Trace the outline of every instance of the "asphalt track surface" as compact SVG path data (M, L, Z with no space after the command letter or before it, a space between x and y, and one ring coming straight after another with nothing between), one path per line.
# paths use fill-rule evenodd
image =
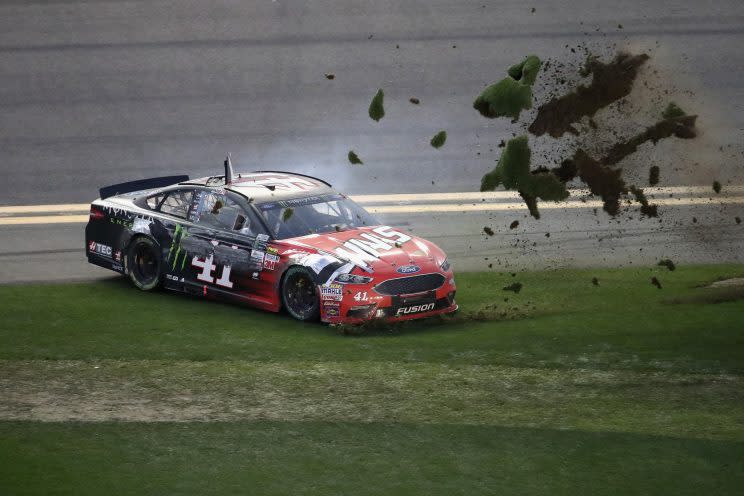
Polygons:
M651 264L664 257L682 263L743 261L744 227L733 219L744 216L738 186L744 183L744 5L736 0L709 3L682 1L619 1L487 2L420 0L403 2L177 1L3 1L0 7L0 207L39 205L83 205L97 196L97 187L127 180L178 173L196 176L218 173L225 153L231 151L237 170L288 170L320 176L352 195L388 195L462 192L446 199L389 197L365 204L387 223L405 226L445 247L459 269L516 269L566 266ZM661 219L639 219L636 207L613 220L587 203L568 208L544 208L541 220L532 220L511 196L482 200L469 197L502 151L494 145L521 129L507 120L486 120L472 110L472 99L526 53L577 62L581 55L570 50L582 43L603 54L622 48L649 51L655 77L670 89L669 97L699 116L700 138L691 143L671 140L621 165L637 183L646 174L648 153L662 168L662 187L697 186L700 190L673 195L680 203L660 204ZM56 209L45 212L0 212L0 282L85 279L106 276L107 272L84 264L81 212ZM370 98L379 87L386 90L386 117L377 124L366 115ZM442 128L449 132L446 146L435 151L427 141ZM353 148L366 164L349 166L345 154ZM725 185L721 196L708 190L713 178ZM59 223L41 217L79 216L75 222ZM7 218L40 217L35 224L7 222ZM493 228L495 236L483 235L484 225ZM552 145L536 139L535 150ZM519 228L508 229L513 220L520 220ZM538 103L544 88L535 87ZM484 209L483 203L503 206Z

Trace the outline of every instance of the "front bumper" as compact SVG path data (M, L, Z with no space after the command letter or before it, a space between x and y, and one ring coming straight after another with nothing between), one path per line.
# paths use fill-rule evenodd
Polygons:
M335 285L333 291L326 288L325 292L321 290L321 321L333 324L357 324L372 321L383 321L390 322L420 319L453 312L458 309L455 299L456 288L452 275L447 273L447 278L442 286L434 290L414 294L402 295L383 295L376 293L372 286L358 285Z

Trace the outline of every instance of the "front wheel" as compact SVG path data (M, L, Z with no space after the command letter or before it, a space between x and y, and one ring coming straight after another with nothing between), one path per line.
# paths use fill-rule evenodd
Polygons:
M158 247L152 239L145 237L139 237L132 242L127 253L127 270L130 278L135 286L142 290L147 291L153 290L159 286L161 281L161 258Z
M296 319L303 321L315 321L319 319L320 311L320 307L316 284L312 275L309 270L303 267L295 266L289 268L285 274L284 281L281 288L282 303L289 314Z

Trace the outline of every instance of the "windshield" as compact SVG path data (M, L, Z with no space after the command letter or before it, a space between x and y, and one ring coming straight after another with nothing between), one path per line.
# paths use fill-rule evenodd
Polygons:
M361 207L341 194L334 194L263 203L256 205L271 230L275 239L284 239L318 233L338 231L365 226L379 225L378 221Z

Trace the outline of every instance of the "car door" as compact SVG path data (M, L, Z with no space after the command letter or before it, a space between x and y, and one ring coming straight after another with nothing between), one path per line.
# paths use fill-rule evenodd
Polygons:
M194 293L221 298L241 301L263 307L273 300L270 286L261 278L264 262L264 250L268 237L262 225L244 198L226 190L204 188L196 191L191 226L181 245L189 254L188 269L184 275L186 286Z

